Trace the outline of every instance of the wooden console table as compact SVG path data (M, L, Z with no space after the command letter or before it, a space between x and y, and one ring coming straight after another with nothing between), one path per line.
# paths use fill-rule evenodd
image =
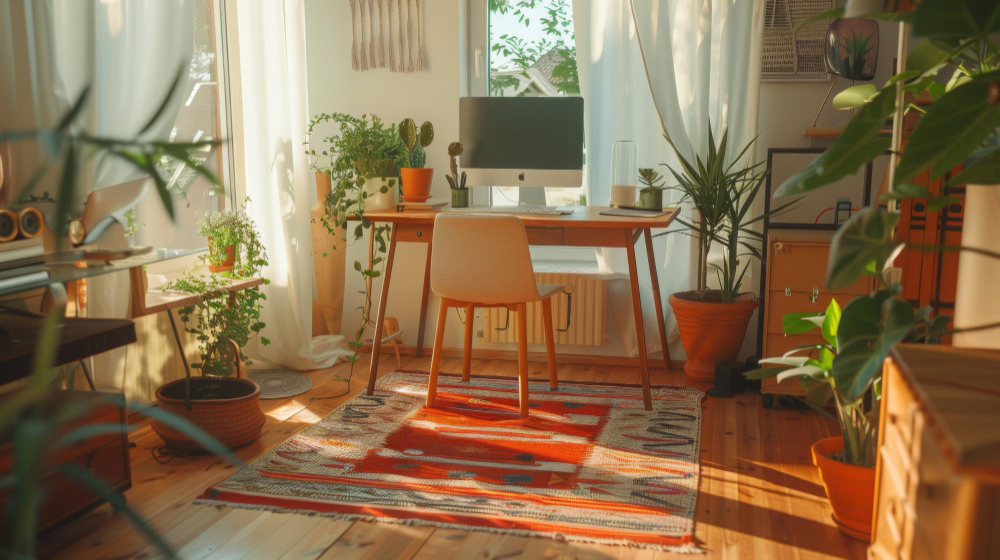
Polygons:
M515 214L515 208L510 212L524 222L529 245L544 246L570 246L626 249L627 257L645 408L651 411L652 405L639 288L637 266L634 245L640 237L644 237L654 299L654 307L659 327L658 332L663 354L664 368L669 369L670 363L655 258L653 251L651 229L666 229L679 214L679 207L667 208L664 215L653 218L643 218L600 215L608 207L578 207L573 214L561 215ZM418 356L422 351L429 292L429 280L433 242L434 220L441 211L411 212L386 211L367 211L363 217L374 223L392 224L381 292L378 303L374 340L381 340L388 296L397 241L426 244L428 248L424 275L417 348ZM373 393L377 375L380 345L376 344L372 349L367 395Z

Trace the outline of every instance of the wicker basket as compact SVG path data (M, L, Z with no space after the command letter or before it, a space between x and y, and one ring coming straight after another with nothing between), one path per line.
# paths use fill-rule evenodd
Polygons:
M161 409L190 421L231 449L241 447L253 442L260 436L265 417L259 406L259 386L250 380L234 377L191 377L193 395L197 386L210 383L222 383L223 393L234 396L228 398L191 400L192 410L187 409L184 398L184 378L162 385L156 392L156 397ZM151 426L171 448L186 450L203 450L201 446L182 433L158 421L154 421Z

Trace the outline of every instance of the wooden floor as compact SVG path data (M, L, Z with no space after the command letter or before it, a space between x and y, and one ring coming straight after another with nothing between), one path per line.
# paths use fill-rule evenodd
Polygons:
M152 458L151 449L162 443L148 426L141 426L130 438L138 445L131 450L133 486L126 494L127 501L187 559L426 559L467 558L490 559L656 559L689 557L665 552L417 526L341 520L331 518L192 504L196 494L234 473L234 468L211 456L176 458L163 466ZM864 558L864 545L841 536L832 523L831 511L808 454L811 442L829 435L834 426L811 411L762 409L758 395L744 394L732 399L705 399L700 458L702 469L695 519L697 541L709 552L701 558ZM153 558L158 556L147 540L124 519L105 506L73 522L43 540L43 557L78 560L89 559ZM248 463L300 430L324 417L348 397L333 397L346 389L347 363L310 373L314 384L310 392L290 399L260 401L268 418L259 441L237 452ZM638 368L589 365L563 365L559 371L559 379L638 383ZM473 360L473 374L515 376L516 361ZM687 384L682 372L653 370L652 383ZM363 358L350 381L352 395L362 389L368 377ZM428 370L430 358L404 358L403 368ZM443 360L443 371L461 371L460 359ZM544 363L531 363L532 376L546 377ZM382 372L393 371L396 358L388 356L382 361Z

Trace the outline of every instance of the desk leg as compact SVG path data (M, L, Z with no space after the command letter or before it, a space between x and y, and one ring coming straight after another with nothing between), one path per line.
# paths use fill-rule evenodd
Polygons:
M644 405L646 410L652 410L652 403L646 352L646 347L643 323L639 285L635 253L633 232L630 228L624 230L626 252L627 252L631 290L635 323Z
M367 390L367 395L373 394L377 377L384 321L392 271L396 242L397 225L393 223L390 235L390 241L377 312L377 317L375 322L368 383Z
M415 351L415 357L423 357L423 346L426 318L429 296L432 249L432 242L427 243L427 252L422 292L421 306L419 319L417 343Z
M663 353L664 369L670 371L670 357L665 327L662 303L658 279L657 268L650 229L646 227L643 231L654 299L654 305L658 326L658 332Z

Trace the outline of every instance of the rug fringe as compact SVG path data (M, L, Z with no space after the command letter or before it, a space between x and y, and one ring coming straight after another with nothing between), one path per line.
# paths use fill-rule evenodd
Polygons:
M216 506L226 506L236 508L271 511L272 512L326 517L336 519L358 520L393 524L429 526L468 531L479 531L516 536L549 538L559 541L612 545L640 549L647 549L686 554L702 554L707 551L692 542L676 545L637 542L624 539L605 539L554 532L545 532L520 529L508 529L492 527L482 527L450 523L435 522L416 518L396 518L337 512L319 512L314 510L286 508L269 505L253 504L198 498L193 501L194 504Z

